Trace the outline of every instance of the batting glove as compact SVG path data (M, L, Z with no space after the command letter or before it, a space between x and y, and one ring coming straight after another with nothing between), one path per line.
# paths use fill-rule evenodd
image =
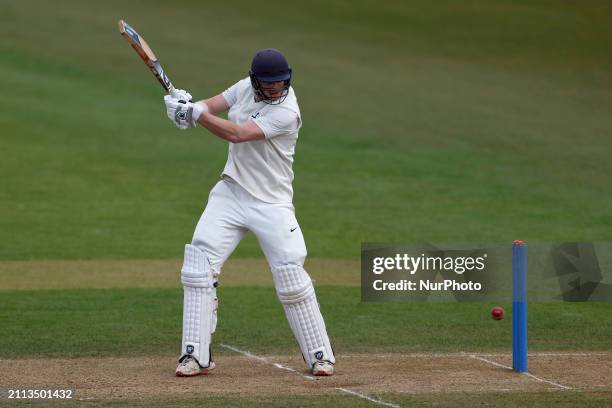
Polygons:
M179 89L175 89L169 94L175 99L182 100L186 102L191 102L192 100L192 95L188 92L184 90Z
M176 99L167 94L164 98L168 118L175 123L176 127L183 130L188 128L197 126L197 120L203 112L208 111L208 107L204 102L192 103Z

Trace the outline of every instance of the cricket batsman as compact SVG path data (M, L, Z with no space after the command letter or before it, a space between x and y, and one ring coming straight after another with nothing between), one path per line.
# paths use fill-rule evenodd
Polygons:
M181 275L184 292L182 347L176 376L194 376L209 373L215 366L211 351L211 337L215 330L217 305L216 289L222 266L249 230L255 234L270 266L278 297L283 306L290 326L296 338L307 366L316 377L333 375L335 358L309 275L303 267L307 251L292 202L293 160L301 122L300 111L295 93L291 85L292 71L284 55L276 49L264 49L254 56L248 77L241 80L220 94L191 104L191 94L182 90L176 90L164 98L169 119L180 129L193 128L199 124L215 135L229 142L228 158L220 180L211 190L206 207L195 229L192 242L186 245ZM216 116L228 110L228 120Z

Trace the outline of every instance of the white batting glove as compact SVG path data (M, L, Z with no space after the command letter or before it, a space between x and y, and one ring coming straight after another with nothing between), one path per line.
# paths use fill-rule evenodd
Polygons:
M176 99L169 95L164 96L164 101L166 106L166 110L167 116L179 129L183 130L188 127L183 123L177 122L175 118L176 112L177 114L177 109L180 110L178 99Z
M188 102L192 101L192 95L188 92L185 90L178 89L174 89L169 95L176 99L181 100Z
M186 102L174 98L167 94L164 98L168 118L180 129L186 129L190 127L197 127L197 120L203 112L207 112L209 107L203 102L194 103Z

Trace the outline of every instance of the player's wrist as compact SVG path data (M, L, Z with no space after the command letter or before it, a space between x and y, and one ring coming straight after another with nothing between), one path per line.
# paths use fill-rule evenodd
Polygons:
M207 104L204 101L200 101L193 104L192 119L194 123L195 125L202 114L209 111Z

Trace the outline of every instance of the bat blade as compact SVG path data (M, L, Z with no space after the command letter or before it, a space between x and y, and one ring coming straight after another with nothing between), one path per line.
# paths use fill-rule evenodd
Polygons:
M149 68L167 93L173 92L174 87L162 67L157 58L145 40L129 25L123 20L119 20L118 24L119 32L123 36Z

